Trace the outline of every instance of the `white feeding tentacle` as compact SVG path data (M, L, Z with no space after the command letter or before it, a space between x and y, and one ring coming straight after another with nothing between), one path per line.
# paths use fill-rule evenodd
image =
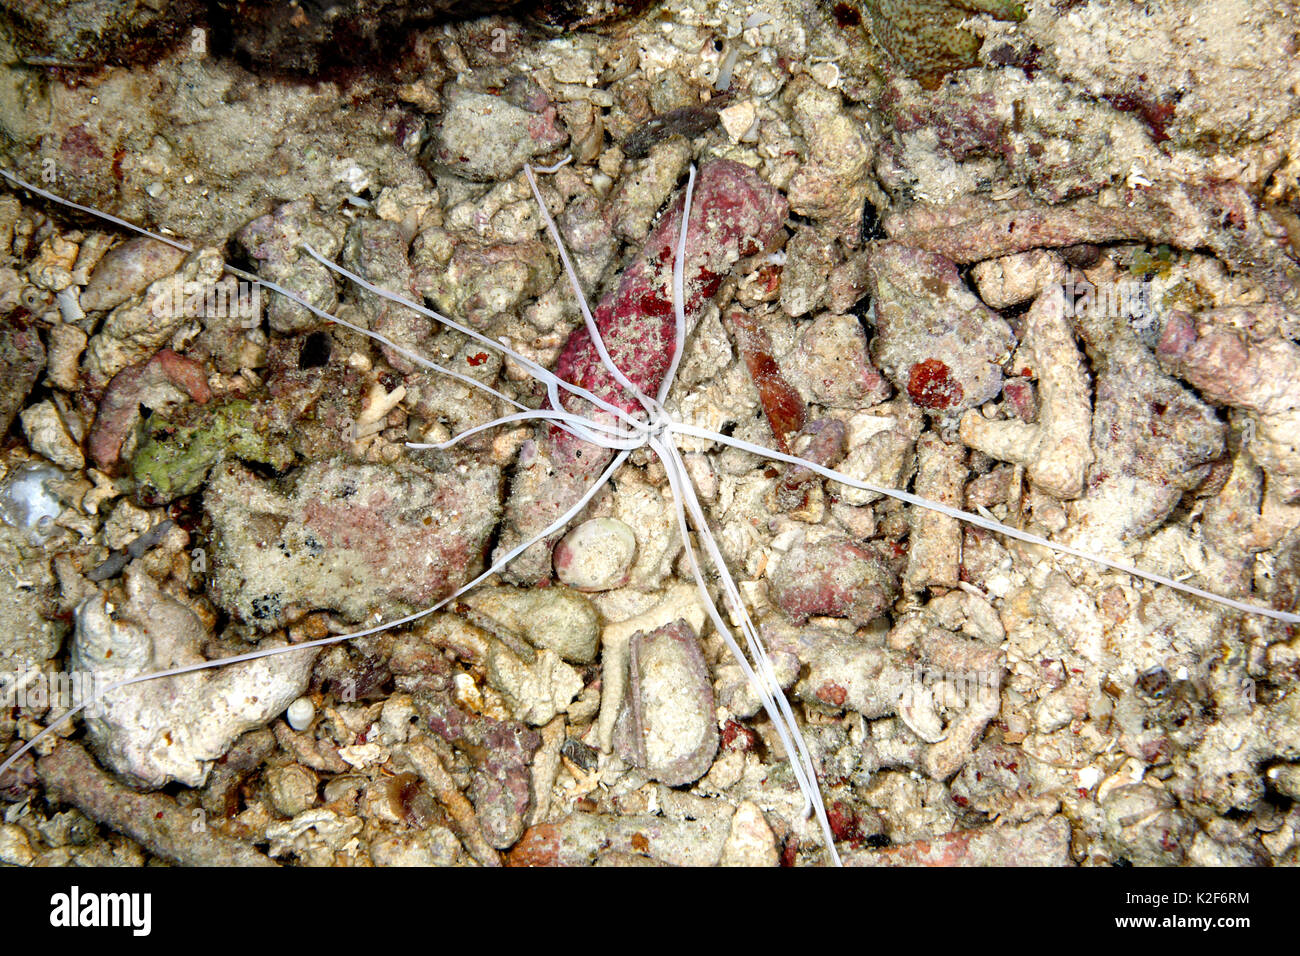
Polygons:
M548 231L558 251L567 277L579 306L587 330L602 364L618 384L633 394L648 414L653 415L659 410L659 405L632 382L613 360L608 351L582 290L580 281L558 229L546 206L535 179L533 167L525 163L524 172ZM538 167L538 171L551 173L565 165L572 157L552 167Z
M1263 616L1289 624L1300 624L1300 614L1270 608L1237 600L1180 582L1160 574L1147 571L1017 529L978 514L965 511L903 491L866 482L800 458L683 423L673 423L668 430L676 433L718 442L774 460L802 466L836 482L896 499L905 503L937 512L969 524L1028 543L1072 556L1226 606L1245 613Z
M814 812L823 831L827 851L834 866L841 864L810 755L760 639L704 517L677 448L652 438L650 444L662 462L674 493L674 503L686 553L707 614L758 696L786 752L791 768L805 800L804 813ZM687 506L691 511L697 533L717 571L734 614L739 620L754 662L752 666L730 632L709 592L694 551L690 544L686 513Z
M406 447L413 449L432 449L445 450L474 435L496 427L518 421L533 420L542 420L558 423L577 424L592 432L602 432L606 435L596 443L608 449L632 449L643 446L646 439L639 437L628 437L627 432L614 426L584 418L569 412L545 410L527 410L501 417L466 429L444 442L428 443L405 442Z
M539 380L546 383L553 399L553 404L558 405L557 388L562 388L582 397L627 423L633 429L645 429L645 424L617 406L600 398L586 389L561 379L553 373L501 343L497 342L470 328L400 295L373 284L361 276L333 262L320 254L307 243L301 247L329 270L347 278L368 291L383 298L411 309L471 338L479 343L502 352L518 362Z

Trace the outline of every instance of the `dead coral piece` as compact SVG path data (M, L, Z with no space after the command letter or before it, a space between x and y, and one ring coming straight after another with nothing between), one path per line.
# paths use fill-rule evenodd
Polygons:
M238 736L271 720L306 690L316 651L306 650L137 684L105 694L102 700L90 700L85 722L94 749L111 768L136 785L155 788L174 780L193 787L203 785L214 761L223 756ZM126 571L127 603L115 608L102 596L92 597L78 609L71 655L73 668L92 677L99 692L112 683L153 671L205 662L200 649L209 632L190 609L162 591L142 571Z
M447 812L450 824L466 848L479 864L486 866L501 866L501 859L498 853L484 838L472 805L456 785L453 779L444 767L436 751L425 742L414 739L402 749L403 755L430 788L438 801Z
M919 406L933 416L977 407L997 396L1002 383L1001 365L1016 342L1008 324L966 288L950 258L891 241L877 245L869 266L871 290L876 302L877 333L873 346L876 362L884 373Z
M954 831L935 839L925 839L885 849L849 850L844 857L845 864L851 866L1016 866L1059 867L1071 865L1071 826L1066 818L1060 815L1043 820L979 830Z
M1092 437L1095 460L1088 477L1087 496L1075 506L1076 513L1087 518L1077 526L1102 540L1146 536L1167 519L1185 493L1197 487L1225 452L1225 429L1215 410L1161 370L1151 352L1137 338L1126 317L1095 307L1076 317L1096 377ZM1113 265L1106 261L1088 277L1097 284L1113 277Z
M1059 287L1052 287L1037 299L1025 319L1025 349L1032 351L1032 367L1038 378L1040 397L1037 423L1014 420L990 420L974 409L962 417L959 436L965 445L998 459L1024 465L1032 483L1061 500L1076 498L1082 493L1085 473L1094 458L1091 447L1092 421L1091 399L1083 357L1075 345L1073 333L1064 315L1063 296Z
M911 530L907 569L904 576L906 590L914 591L933 586L953 588L960 584L961 523L956 519L925 509L913 509L910 519ZM917 495L957 508L961 507L967 470L966 464L967 452L961 445L945 443L931 432L917 440L918 467L914 490Z
M1215 310L1194 316L1179 312L1171 313L1156 352L1160 363L1186 381L1212 402L1246 410L1254 427L1244 446L1252 457L1271 477L1280 500L1291 505L1300 501L1300 347L1282 337L1250 338L1235 332L1232 326L1250 328L1249 318L1236 314L1239 310Z
M859 626L866 625L885 612L898 594L897 578L873 547L842 538L833 538L813 544L800 544L783 555L772 574L770 583L774 600L796 623L802 623L814 614L847 618Z
M342 248L343 223L329 220L308 197L277 206L273 212L250 222L236 234L236 239L255 263L261 276L293 290L301 298L323 311L332 312L338 300L333 274L322 264L301 250L305 243L332 260ZM271 329L283 333L303 331L318 324L319 319L305 307L283 296L273 294L267 301L267 318Z
M274 866L272 861L249 845L224 834L214 827L194 828L194 811L178 805L175 799L159 794L140 794L124 786L97 766L92 758L77 743L62 741L51 754L37 761L36 769L50 799L75 806L96 822L127 835L156 855L184 866Z
M835 233L855 241L869 188L869 171L873 150L863 132L862 124L848 115L839 92L826 89L805 76L799 76L782 95L789 100L794 116L803 132L808 150L808 161L797 169L790 182L787 193L792 211L823 223Z
M507 857L510 866L587 866L603 856L619 855L635 860L681 866L714 866L720 860L730 831L729 820L722 816L693 820L676 820L654 815L632 815L620 816L576 812L555 823L540 824L529 829Z
M1207 247L1232 268L1245 272L1261 284L1278 302L1300 309L1300 268L1260 226L1258 211L1244 186L1230 181L1207 184L1160 184L1140 189L1122 189L1116 198L1088 197L1057 205L1044 205L1025 197L1002 201L972 195L943 206L917 204L887 217L883 226L890 238L943 255L959 263L975 262L1044 247L1065 247L1130 240L1169 244L1186 250Z

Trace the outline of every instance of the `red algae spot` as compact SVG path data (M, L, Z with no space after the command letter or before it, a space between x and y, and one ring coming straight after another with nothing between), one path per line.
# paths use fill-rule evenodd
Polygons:
M673 304L657 290L652 288L648 290L640 297L639 302L641 313L646 316L661 317L673 314Z
M827 681L816 692L816 697L826 703L836 706L843 706L847 698L847 692L844 687L836 683Z
M949 368L942 362L931 357L912 366L909 376L908 392L913 403L920 407L930 409L944 409L961 402L964 393L961 385L951 379Z
M480 352L472 356L469 356L466 360L469 365L477 367L487 361L489 356L486 353Z

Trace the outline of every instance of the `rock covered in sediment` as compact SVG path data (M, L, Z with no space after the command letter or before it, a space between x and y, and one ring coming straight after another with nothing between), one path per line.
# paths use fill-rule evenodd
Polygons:
M220 668L149 681L107 693L87 710L86 724L91 744L105 764L137 785L155 788L174 780L189 786L202 786L214 761L222 756L238 736L271 720L306 691L316 651L302 650ZM98 689L144 673L204 662L200 649L209 632L192 610L161 590L143 571L127 570L125 604L114 607L102 594L90 598L78 608L71 657L74 671L90 676Z
M443 90L447 105L432 124L432 136L422 155L422 161L431 169L448 171L467 179L487 182L505 180L518 173L526 162L562 146L569 136L559 123L554 105L548 104L535 113L501 98L454 85Z
M793 349L779 359L787 378L808 401L824 405L857 409L878 403L890 394L890 385L871 362L863 329L855 316L824 312L803 327Z
M634 635L630 644L628 697L616 728L615 742L620 756L664 784L675 786L693 782L708 770L718 749L718 734L714 714L713 684L693 628L683 619L655 630Z
M261 479L238 463L227 462L214 469L203 501L213 524L211 593L219 606L243 621L268 630L313 609L330 608L358 621L373 613L430 606L466 582L481 565L485 547L500 512L498 468L468 463L440 472L406 460L393 465L350 464L328 459L305 466L282 488L275 482Z
M333 259L341 248L344 229L342 221L330 220L308 197L277 206L273 212L251 221L236 234L237 240L257 266L260 275L293 291L301 298L323 311L333 312L338 300L334 274L300 247L306 243L326 258ZM267 302L267 318L271 329L283 333L297 332L316 326L321 321L305 307L281 295L269 294Z
M898 594L898 578L872 546L841 538L831 538L820 542L799 544L782 556L771 575L770 584L775 602L794 620L801 623L814 615L843 617L862 627L886 611Z
M524 830L525 818L533 802L530 767L541 742L539 734L514 721L502 721L464 711L453 704L449 695L438 693L417 698L417 703L431 730L449 744L469 754L472 765L466 795L473 804L483 836L494 848L503 849L516 844Z
M872 352L880 369L918 406L934 416L957 412L984 404L997 396L1003 383L1001 366L1016 344L1010 326L965 287L953 262L941 255L890 242L878 245L871 259L868 278L875 302L877 333Z
M345 237L343 247L343 264L375 286L412 301L414 276L408 257L409 241L398 224L384 220L361 219L353 223ZM389 299L356 287L355 293L367 317L369 330L385 336L404 350L421 353L434 327L433 320ZM410 373L417 366L409 357L386 345L382 347L386 360L401 372Z
M1089 471L1085 498L1075 507L1088 533L1100 540L1148 535L1168 518L1186 492L1198 487L1225 452L1225 427L1212 407L1163 371L1148 348L1137 337L1127 319L1096 307L1075 318L1096 377L1091 448L1096 459ZM1108 260L1089 275L1090 281L1114 280L1114 267Z
M475 589L461 598L459 603L474 612L474 624L493 634L503 629L540 649L553 650L566 660L576 663L589 663L595 659L600 633L600 615L585 596L568 587L562 586L534 589L501 586Z

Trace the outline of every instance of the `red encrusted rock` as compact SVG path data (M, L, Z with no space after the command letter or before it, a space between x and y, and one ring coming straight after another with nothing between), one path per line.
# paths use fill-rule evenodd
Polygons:
M847 618L861 627L879 616L891 605L898 592L898 581L882 557L871 546L844 539L830 539L817 543L796 546L783 556L771 576L771 586L775 602L798 624L815 615Z
M784 223L788 209L785 199L749 168L733 161L717 160L699 167L687 240L685 271L685 312L689 329L737 261L767 247ZM617 288L602 301L593 315L610 355L631 381L648 394L655 395L669 367L674 343L672 292L673 263L684 204L684 191L652 230L637 259L624 272ZM525 444L517 464L498 556L549 525L590 486L611 458L607 451L544 425L536 442ZM606 371L584 326L569 338L555 369L558 375L629 411L640 406ZM532 583L549 575L551 541L542 541L517 558L508 573L516 581ZM569 396L561 400L570 411L592 415L591 403Z

